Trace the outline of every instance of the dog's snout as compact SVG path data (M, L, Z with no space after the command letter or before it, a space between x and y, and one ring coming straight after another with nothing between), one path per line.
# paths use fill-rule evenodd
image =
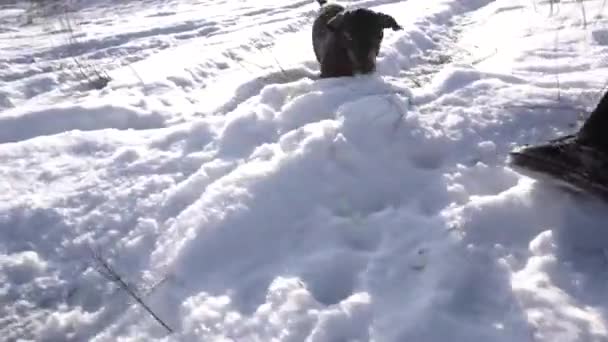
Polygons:
M378 50L376 49L371 49L368 53L367 59L368 63L375 64L376 58L378 54Z

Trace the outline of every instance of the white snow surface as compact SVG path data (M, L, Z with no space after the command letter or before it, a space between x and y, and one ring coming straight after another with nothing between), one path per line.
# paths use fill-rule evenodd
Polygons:
M608 213L606 205L524 176L508 166L507 153L515 147L574 132L598 100L608 76L608 26L602 0L548 2L536 0L353 0L347 5L368 7L394 16L405 30L386 32L375 75L319 80L311 42L311 25L319 6L312 0L166 0L120 1L71 1L70 10L38 14L28 21L27 4L0 4L0 336L3 341L449 341L608 341ZM103 274L92 253L94 249L174 332L168 333L146 310ZM112 81L100 91L87 87L75 62L107 71ZM74 32L65 31L66 15Z

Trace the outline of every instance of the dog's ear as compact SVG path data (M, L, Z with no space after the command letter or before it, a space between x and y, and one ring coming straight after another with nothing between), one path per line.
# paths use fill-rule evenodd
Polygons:
M387 29L385 28L390 28L395 31L401 30L403 29L396 21L392 16L382 13L377 13L377 15L380 21L382 28Z
M340 13L341 14L338 14L332 18L327 22L327 26L330 31L335 32L341 30L343 26L344 22L344 14Z

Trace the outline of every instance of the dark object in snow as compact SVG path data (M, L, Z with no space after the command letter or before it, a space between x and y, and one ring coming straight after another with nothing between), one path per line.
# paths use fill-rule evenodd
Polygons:
M96 75L98 76L88 80L88 82L89 86L93 89L100 90L106 87L111 80L110 76L104 75Z
M515 168L532 177L556 181L560 184L579 191L592 194L608 201L608 134L608 93L605 93L597 106L577 133L561 137L542 144L523 147L510 153L510 162Z
M343 6L336 4L326 4L328 0L316 0L322 6L318 16L313 23L312 38L314 52L321 68L321 78L348 76L352 76L356 74L368 74L376 70L376 61L383 38L383 30L389 28L397 31L403 28L389 15L363 8L351 9L346 10Z
M608 200L608 155L592 145L588 145L580 141L576 135L570 135L542 144L522 148L516 151L511 152L511 162L514 167L533 178L550 179L558 184L578 191L587 192Z

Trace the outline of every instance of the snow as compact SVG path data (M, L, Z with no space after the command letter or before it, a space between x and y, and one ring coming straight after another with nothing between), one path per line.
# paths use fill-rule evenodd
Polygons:
M0 317L0 336L9 341L464 341L608 341L608 301L605 295L608 231L605 204L564 191L516 172L507 165L507 152L520 145L540 142L575 130L598 100L608 74L606 27L602 0L550 3L525 0L355 0L347 5L369 7L393 15L405 30L386 31L375 75L319 80L309 33L318 5L313 1L69 1L76 42L70 44L61 13L37 16L28 25L25 5L0 5ZM95 254L107 262L174 332L170 334L140 305L101 272ZM87 87L73 57L87 69L96 65L113 79L103 90Z

